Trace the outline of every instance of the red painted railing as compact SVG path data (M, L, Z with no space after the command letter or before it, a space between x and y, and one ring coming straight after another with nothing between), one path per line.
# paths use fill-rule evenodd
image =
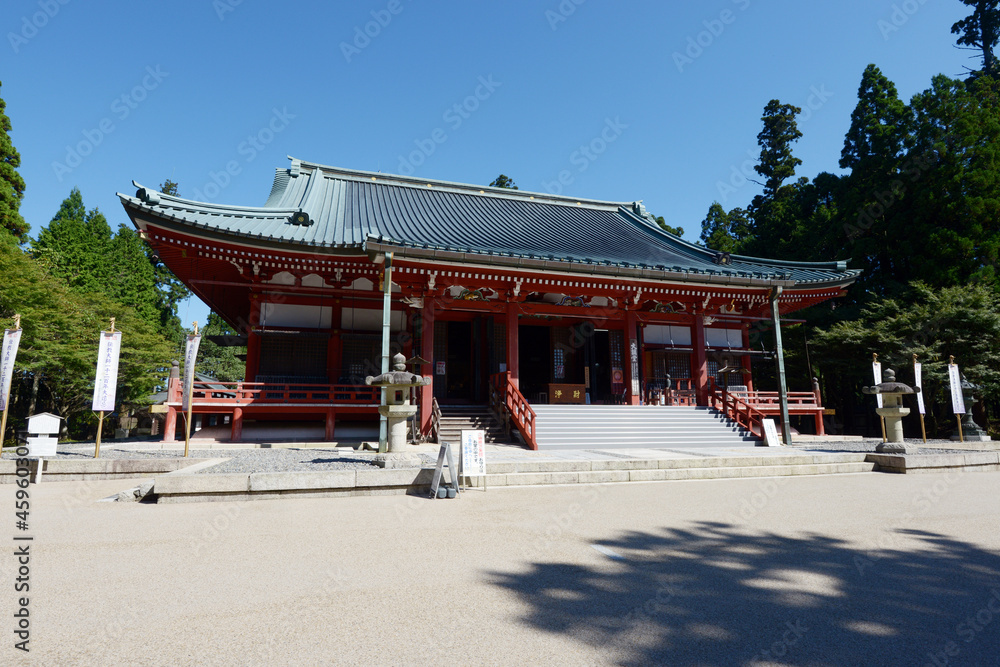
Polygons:
M729 418L737 422L739 426L752 433L759 438L763 438L763 419L767 417L763 412L741 398L743 392L736 394L730 393L724 388L718 388L710 377L709 406L719 410Z
M367 405L380 403L380 388L363 385L274 383L195 381L192 388L192 404L197 405L240 406L268 404L279 405ZM182 403L182 382L175 377L170 382L168 403Z
M516 425L526 444L533 450L537 450L538 446L536 438L536 415L528 402L511 380L511 373L507 371L491 376L491 407L495 413L501 414Z

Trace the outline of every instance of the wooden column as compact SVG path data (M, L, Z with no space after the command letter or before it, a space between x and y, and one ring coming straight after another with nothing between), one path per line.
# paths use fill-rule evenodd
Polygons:
M708 378L704 316L699 310L694 316L694 321L692 329L693 355L693 366L692 371L698 406L708 406Z
M325 442L333 442L335 434L335 425L336 413L335 409L331 408L327 410L325 421Z
M247 356L245 378L246 382L251 382L255 381L259 368L260 346L260 339L258 334L252 329L259 325L260 317L260 304L259 295L253 293L251 296L249 324L246 332L248 337L247 350Z
M231 419L231 434L230 443L236 443L241 442L242 438L243 414L242 408L235 407Z
M166 412L163 440L165 442L172 442L176 441L177 408L168 406L167 413Z
M640 405L640 394L638 370L638 358L639 352L637 332L637 314L630 310L626 312L625 323L625 347L623 359L627 401L628 405Z
M342 344L341 331L342 307L340 299L335 299L332 309L331 320L331 334L328 344L327 353L328 357L327 362L327 376L330 383L338 383L342 374Z
M420 396L420 430L422 434L427 435L431 432L432 421L433 383L437 381L437 377L434 373L434 336L435 324L434 304L431 299L425 299L424 308L420 310L421 346L420 356L431 363L429 373L433 379L432 384L419 388ZM417 369L411 369L418 372Z
M519 324L518 305L512 302L507 305L507 369L510 373L510 377L511 381L516 388L519 388L519 341L518 330Z
M748 391L754 391L753 387L752 366L752 361L750 355L742 355L741 360L741 367L748 372L743 374L743 382L747 387ZM750 349L750 340L749 325L743 325L742 330L743 349Z

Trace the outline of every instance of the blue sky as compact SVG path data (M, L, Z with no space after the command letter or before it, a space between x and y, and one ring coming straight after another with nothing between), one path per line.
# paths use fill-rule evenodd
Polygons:
M949 27L968 13L960 0L842 0L836 4L782 0L639 1L614 3L598 0L427 2L380 0L349 2L234 0L123 1L5 0L0 80L28 188L21 210L37 235L73 187L80 187L87 207L100 207L114 227L128 221L114 193L134 191L131 180L155 187L168 178L180 183L181 196L220 203L259 205L267 198L275 168L288 166L286 155L337 166L486 185L503 171L523 189L614 201L643 200L650 211L685 229L685 238L696 241L705 212L717 199L728 208L747 204L760 188L733 175L756 153L762 108L773 97L804 108L795 154L804 161L799 176L835 170L863 69L874 62L895 82L904 100L928 87L933 74L961 75L971 53L956 49ZM185 324L205 318L204 306L195 302L180 309Z

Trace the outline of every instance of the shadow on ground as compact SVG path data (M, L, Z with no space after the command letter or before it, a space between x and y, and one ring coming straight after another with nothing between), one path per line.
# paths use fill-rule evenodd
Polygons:
M494 584L515 592L530 608L523 622L547 632L565 634L600 649L611 660L623 665L735 665L771 663L797 665L1000 665L1000 554L941 535L917 531L886 532L883 549L857 550L856 545L819 534L792 537L767 533L750 534L723 523L698 523L687 529L670 529L657 534L630 533L600 545L625 557L590 566L534 562L526 573L493 573Z

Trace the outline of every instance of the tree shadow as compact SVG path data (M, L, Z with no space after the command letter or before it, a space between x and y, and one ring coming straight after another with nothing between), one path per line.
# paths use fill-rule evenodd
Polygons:
M530 608L523 621L543 631L567 635L604 651L610 661L623 665L728 665L761 664L828 665L1000 665L1000 554L943 535L913 530L886 531L884 548L866 552L843 540L819 534L789 536L770 533L750 533L724 523L701 522L684 529L664 529L660 534L633 532L599 544L624 558L591 565L534 562L525 573L492 573L493 583L516 593Z

